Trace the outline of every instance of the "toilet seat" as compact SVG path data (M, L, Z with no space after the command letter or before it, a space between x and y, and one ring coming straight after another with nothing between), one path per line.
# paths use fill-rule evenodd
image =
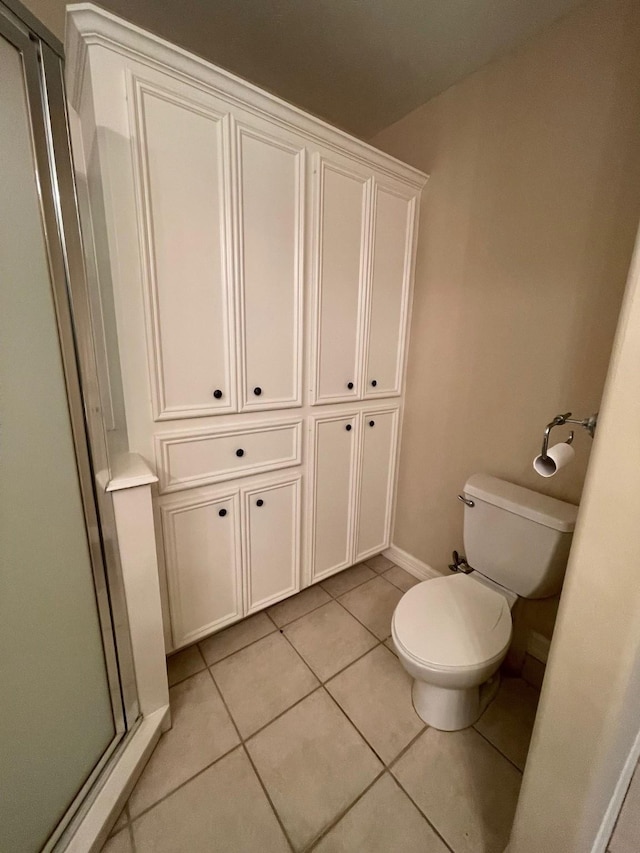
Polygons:
M407 591L397 606L393 619L393 631L394 641L402 652L417 663L434 670L471 670L483 667L502 657L511 639L512 623L509 605L502 595L463 573L422 582Z

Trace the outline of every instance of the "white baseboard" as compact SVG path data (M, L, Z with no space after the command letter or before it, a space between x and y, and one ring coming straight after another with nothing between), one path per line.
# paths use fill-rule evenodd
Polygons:
M400 567L421 580L425 580L443 576L440 573L427 564L405 551L392 544L390 547L383 552L384 556Z
M640 732L639 732L632 747L623 767L599 829L591 849L591 853L604 853L613 833L616 822L623 805L624 800L640 757Z
M534 631L530 631L527 640L527 654L541 662L547 664L550 645L550 640L546 637Z

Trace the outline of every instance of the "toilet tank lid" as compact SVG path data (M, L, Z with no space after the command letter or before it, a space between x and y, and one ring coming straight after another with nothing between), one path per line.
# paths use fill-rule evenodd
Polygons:
M537 493L531 490L485 474L473 474L467 481L464 488L465 495L499 507L553 529L563 532L572 532L575 527L578 509L576 505Z

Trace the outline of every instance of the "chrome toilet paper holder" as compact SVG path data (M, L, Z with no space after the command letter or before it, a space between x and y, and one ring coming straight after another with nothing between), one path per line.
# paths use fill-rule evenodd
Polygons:
M581 419L572 418L572 413L568 412L557 416L545 427L541 454L542 460L548 459L548 448L550 433L554 427L568 424L572 424L582 426L589 434L593 439L597 423L598 413L593 414L585 418ZM574 431L571 430L570 435L565 443L571 445L574 439Z

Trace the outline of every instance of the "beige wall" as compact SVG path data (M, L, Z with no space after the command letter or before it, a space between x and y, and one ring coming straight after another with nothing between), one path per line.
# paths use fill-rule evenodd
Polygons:
M640 452L640 411L639 378L640 352L640 243L633 264L616 342L561 603L555 635L542 692L509 849L510 853L585 853L604 850L621 801L610 803L626 763L630 771L637 756L631 752L640 728ZM640 826L630 827L634 851L640 850ZM611 850L625 850L619 836Z
M535 476L530 463L540 447L544 426L557 413L571 410L582 417L598 409L640 210L640 4L635 0L594 0L512 54L469 77L373 138L374 145L432 174L422 205L394 544L443 571L453 548L462 548L462 508L456 497L470 473L484 471L570 501L579 501L592 440L582 430L576 437L577 462L548 481ZM542 614L542 627L547 634L549 619Z

